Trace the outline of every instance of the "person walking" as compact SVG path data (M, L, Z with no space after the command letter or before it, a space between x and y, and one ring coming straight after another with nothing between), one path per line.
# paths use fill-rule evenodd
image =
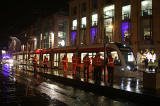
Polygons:
M33 58L33 62L34 70L34 74L36 74L37 70L37 64L38 58L36 54Z
M43 63L44 67L44 73L46 73L46 69L48 72L48 65L47 67L48 63L48 59L45 55Z
M94 72L94 81L96 85L100 85L101 83L101 77L102 71L104 64L104 63L103 59L100 58L100 54L98 52L94 58L93 58Z
M114 75L113 77L114 65L114 60L111 55L110 53L108 56L107 66L108 72L108 82L110 86L113 86L113 79Z
M88 83L89 75L89 67L91 62L88 54L86 54L83 59L84 67L83 73L84 77L84 81L87 81ZM87 76L86 77L86 75L87 75Z
M64 77L67 77L67 73L68 65L68 60L67 55L63 55L65 56L62 58L63 65Z

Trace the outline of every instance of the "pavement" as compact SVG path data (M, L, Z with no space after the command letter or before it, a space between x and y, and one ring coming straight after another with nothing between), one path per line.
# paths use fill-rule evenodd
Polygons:
M48 72L44 73L44 69L42 68L41 67L38 71L38 74L45 77L56 81L64 84L73 86L84 90L89 91L96 93L100 95L106 96L115 99L119 100L118 99L124 100L126 99L135 102L137 102L145 104L159 104L160 102L160 91L156 89L145 89L143 86L143 80L140 78L123 78L125 77L118 78L114 80L113 86L110 86L104 83L102 80L100 85L96 85L94 84L94 80L90 76L89 82L85 82L82 76L84 75L81 75L81 79L78 80L73 78L70 73L70 71L68 71L67 76L65 75L64 77L64 74L62 70L57 69L49 69ZM28 71L33 72L31 68L31 70L28 69Z

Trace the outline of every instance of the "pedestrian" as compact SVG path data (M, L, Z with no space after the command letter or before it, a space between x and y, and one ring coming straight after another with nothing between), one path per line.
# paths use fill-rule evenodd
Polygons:
M71 73L73 78L75 79L76 68L77 64L76 59L76 54L73 54L72 59L72 72Z
M96 85L100 85L101 83L101 77L102 71L104 64L103 59L100 58L100 54L98 53L95 54L97 55L93 58L94 72L94 81Z
M88 54L86 54L83 59L84 67L83 73L84 77L84 81L87 81L88 83L89 75L89 67L91 62ZM86 75L87 75L87 76L86 77Z
M110 86L113 86L113 82L114 74L113 76L114 70L114 59L113 59L111 54L109 54L108 57L107 67L108 71L108 82Z
M81 78L81 72L80 74L81 68L81 57L79 52L78 55L76 59L76 79L80 80Z
M67 55L63 55L65 56L62 58L63 65L64 77L67 77L67 73L68 65L68 60Z
M46 69L48 72L48 65L47 67L48 63L48 59L45 55L43 63L44 67L44 73L46 73Z
M36 54L33 58L33 62L34 70L34 74L36 74L37 70L37 63L38 59Z

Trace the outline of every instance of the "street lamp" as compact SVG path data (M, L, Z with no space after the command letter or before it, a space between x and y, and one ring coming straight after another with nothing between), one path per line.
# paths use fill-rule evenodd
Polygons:
M103 18L104 32L104 41L103 39L104 47L104 84L106 80L106 75L105 77L106 73L105 70L106 72L106 41L108 44L109 38L106 37L106 33L107 29L106 31L106 25L104 25L104 19L108 19L104 17L108 16L109 15L103 14ZM113 29L113 25L112 24L108 26L109 29Z

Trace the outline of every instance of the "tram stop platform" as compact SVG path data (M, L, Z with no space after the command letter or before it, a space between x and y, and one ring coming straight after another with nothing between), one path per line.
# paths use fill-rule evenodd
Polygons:
M50 71L49 71L46 73L38 71L37 74L39 74L39 75L47 78L57 82L64 83L62 84L73 86L84 90L89 92L93 92L100 95L105 96L118 100L129 100L129 101L142 103L147 105L150 104L160 104L160 92L159 85L157 85L158 87L156 88L155 86L151 87L149 87L155 84L155 83L159 84L160 77L160 73L154 74L155 73L150 73L140 72L143 73L143 78L132 78L122 77L114 79L113 86L110 86L104 83L104 81L102 81L100 85L95 85L93 80L89 80L89 82L85 82L82 76L81 79L73 79L71 75L68 74L67 77L64 77L64 75L59 73L59 75L57 72L57 74ZM26 71L32 72L34 72L30 70L28 70ZM154 76L157 76L155 80L154 77ZM146 85L148 84L149 86ZM55 70L54 72L56 72Z

